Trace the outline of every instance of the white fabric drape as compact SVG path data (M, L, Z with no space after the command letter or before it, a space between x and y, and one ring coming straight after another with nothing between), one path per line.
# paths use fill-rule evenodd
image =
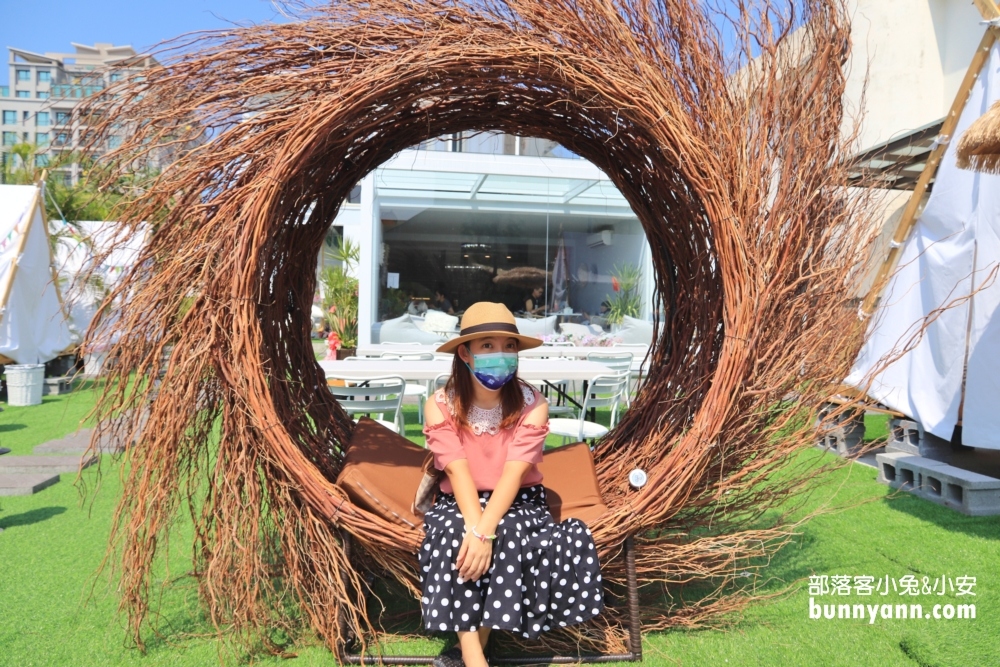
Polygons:
M44 362L54 358L73 342L65 314L60 304L53 277L48 237L41 206L39 189L33 186L1 185L0 190L0 295L6 292L8 283L13 280L0 320L0 354L23 364Z
M868 393L873 398L919 421L927 431L949 440L959 417L965 363L968 358L963 417L963 443L977 447L1000 450L1000 280L989 283L989 276L1000 260L1000 176L957 169L954 153L958 137L1000 97L1000 46L995 45L962 113L939 170L928 202L905 244L897 270L887 286L869 331L869 337L846 383L864 389L867 379L883 360L890 359L910 341L927 319L931 319L917 345L875 376ZM973 292L972 298L938 313L935 319L932 313Z

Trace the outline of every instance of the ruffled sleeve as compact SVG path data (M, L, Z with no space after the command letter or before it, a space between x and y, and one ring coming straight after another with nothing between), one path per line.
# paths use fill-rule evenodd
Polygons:
M508 446L506 460L528 462L536 465L542 462L542 454L546 437L550 431L548 425L537 426L521 422L517 427Z
M425 425L423 431L425 435L427 448L433 453L435 468L443 471L447 465L456 460L467 458L466 454L459 437L450 421L447 419L437 424L430 426Z

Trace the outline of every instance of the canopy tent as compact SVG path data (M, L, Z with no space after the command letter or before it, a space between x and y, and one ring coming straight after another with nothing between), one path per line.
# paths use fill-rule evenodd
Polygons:
M1000 450L1000 413L994 405L1000 386L1000 285L995 278L1000 256L1000 176L961 170L956 163L957 142L947 146L937 174L933 193L901 249L898 269L886 285L867 340L846 383L866 391L872 398L919 421L927 432L951 440L955 426L961 423L964 445ZM960 93L957 127L943 133L959 137L1000 98L1000 45L996 45L995 28L990 28L984 41L987 57L966 98Z
M43 204L43 189L38 186L0 185L0 360L4 363L41 363L54 358L78 341L71 333L53 269L49 237Z

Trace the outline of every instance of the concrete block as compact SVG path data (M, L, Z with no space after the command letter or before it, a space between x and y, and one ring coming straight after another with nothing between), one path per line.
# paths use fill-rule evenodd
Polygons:
M920 423L912 420L893 418L889 422L889 437L885 448L886 452L901 452L946 462L950 461L953 453L950 441L944 439L924 430Z
M58 395L68 393L72 391L72 378L67 376L60 377L44 378L43 395Z
M38 473L32 474L14 474L0 473L0 496L31 495L60 481L60 474L55 474Z
M836 451L841 456L851 455L864 445L865 426L863 412L858 412L842 414L831 424L828 419L828 415L839 406L829 404L821 408L817 417L817 426L820 430L820 439L816 446L824 449Z
M965 470L942 462L901 452L888 452L876 456L878 467L878 480L894 488L903 489L929 501L934 502L971 516L1000 515L1000 479Z
M40 474L75 473L79 470L90 466L97 462L97 456L83 458L79 456L47 456L29 455L27 456L8 456L0 459L0 474Z
M34 447L33 453L39 455L60 454L64 455L75 454L81 455L87 452L89 448L92 434L92 429L87 428L60 439L50 441ZM120 453L124 448L108 440L100 442L98 446L99 453Z

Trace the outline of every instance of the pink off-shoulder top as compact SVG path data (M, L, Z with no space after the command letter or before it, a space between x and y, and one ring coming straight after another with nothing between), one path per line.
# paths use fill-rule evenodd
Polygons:
M473 480L479 491L490 491L494 489L501 476L506 461L524 461L534 464L521 481L523 487L531 486L542 482L542 475L535 465L541 462L544 442L549 430L548 425L538 426L524 423L524 419L544 398L529 385L521 384L525 404L518 422L510 428L501 428L502 413L499 406L491 411L473 406L468 417L469 426L458 428L451 399L441 388L433 395L445 418L441 423L423 427L428 449L433 453L435 467L442 471L451 462L460 459L467 459ZM440 482L441 492L449 494L454 493L448 476L443 476Z

